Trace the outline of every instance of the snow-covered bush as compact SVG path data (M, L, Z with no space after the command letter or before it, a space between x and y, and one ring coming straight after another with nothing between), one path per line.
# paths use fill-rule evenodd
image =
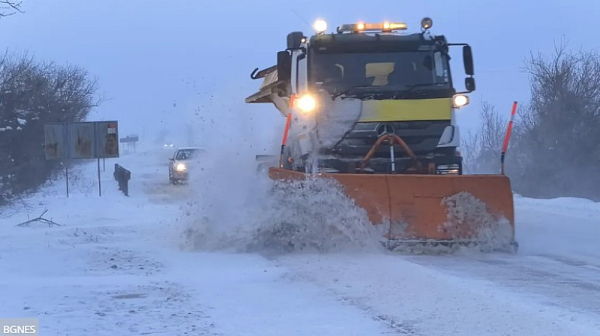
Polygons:
M0 59L0 205L9 201L11 197L35 188L46 181L54 169L59 166L60 162L46 161L44 153L44 122L65 122L85 120L89 112L98 103L94 95L97 89L96 81L90 78L85 70L74 66L60 66L53 63L36 61L33 57L6 53Z

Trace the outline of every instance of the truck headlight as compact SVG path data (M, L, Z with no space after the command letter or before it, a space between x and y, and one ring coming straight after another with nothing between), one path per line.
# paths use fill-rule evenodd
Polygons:
M310 94L306 94L296 100L295 101L295 106L301 111L306 114L308 114L312 112L316 109L317 105L316 99L312 96Z
M460 108L465 106L469 104L469 100L468 96L462 94L458 94L453 97L453 106L456 108Z
M175 168L176 171L181 172L185 171L187 169L186 165L182 163L178 163Z

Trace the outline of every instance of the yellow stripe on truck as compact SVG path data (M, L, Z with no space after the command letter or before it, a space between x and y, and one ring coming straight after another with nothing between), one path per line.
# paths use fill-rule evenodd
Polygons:
M360 122L408 121L431 120L450 120L452 109L452 98L439 98L437 99L386 100L368 100L362 102L362 112Z

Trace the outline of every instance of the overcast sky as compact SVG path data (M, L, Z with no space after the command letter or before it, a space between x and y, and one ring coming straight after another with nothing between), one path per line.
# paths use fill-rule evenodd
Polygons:
M477 91L472 94L471 105L460 112L459 123L466 131L478 126L477 110L482 100L487 100L508 115L513 100L526 101L528 97L527 75L522 71L524 61L530 52L552 53L555 42L567 39L571 49L596 49L600 47L598 14L600 10L600 0L469 0L319 1L231 0L227 1L75 0L24 0L23 6L25 13L0 19L0 46L15 51L28 51L39 59L75 64L85 68L99 79L100 91L108 100L94 112L92 119L116 119L120 121L121 136L131 133L150 136L163 127L168 128L172 134L181 133L185 122L190 122L201 135L199 142L207 141L207 137L226 136L232 132L241 132L250 137L270 137L281 132L279 126L283 119L272 105L244 105L244 98L256 91L261 82L249 79L250 72L256 67L264 68L275 64L276 52L285 48L285 37L290 31L301 30L308 34L312 32L308 24L317 18L327 19L330 28L359 20L378 22L385 20L407 22L410 29L417 30L422 17L429 16L434 20L433 33L446 35L450 42L469 42L474 50ZM453 78L461 85L464 78L461 64L454 62ZM461 57L458 49L454 51L455 60Z

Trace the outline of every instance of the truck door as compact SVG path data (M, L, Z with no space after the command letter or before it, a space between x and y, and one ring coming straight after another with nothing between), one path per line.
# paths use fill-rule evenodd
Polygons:
M307 70L307 58L305 53L300 50L294 50L292 53L292 69L291 80L292 92L297 95L305 93L307 90L307 77L308 79Z

